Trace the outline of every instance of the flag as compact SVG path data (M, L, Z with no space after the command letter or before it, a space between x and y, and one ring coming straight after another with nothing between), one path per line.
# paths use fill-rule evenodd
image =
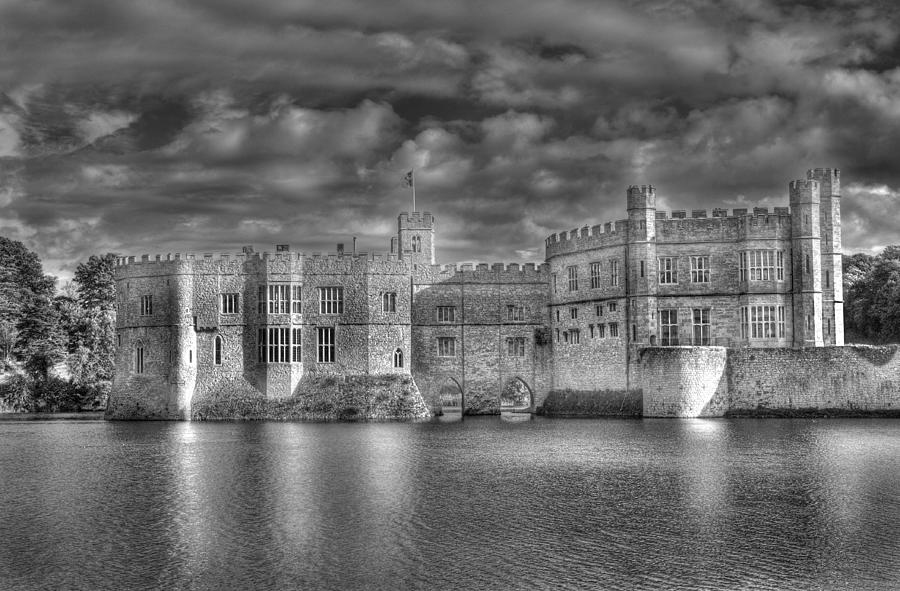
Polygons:
M413 170L411 170L403 176L403 187L413 187L414 183Z

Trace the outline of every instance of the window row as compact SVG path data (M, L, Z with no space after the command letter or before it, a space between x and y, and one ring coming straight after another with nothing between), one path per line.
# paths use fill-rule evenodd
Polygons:
M456 357L457 351L457 337L437 337L437 357ZM517 337L510 337L506 338L506 354L511 357L524 357L526 353L526 337L521 336Z
M695 256L689 256L690 268L690 274L688 278L690 283L710 283L710 263L708 255L697 255ZM658 282L662 285L679 283L678 268L678 263L679 257L658 257Z
M258 363L275 363L302 362L301 328L270 327L258 329ZM335 329L331 327L317 327L317 362L322 363L334 363L336 358L335 351ZM145 370L145 348L142 341L138 341L134 348L133 363L133 372L143 374ZM213 365L222 365L225 358L223 336L216 335L213 346ZM394 368L402 368L404 364L403 349L397 348L392 355L392 364ZM193 363L193 351L189 350L189 363Z
M457 306L437 306L435 315L437 323L453 323L457 322ZM525 307L518 305L506 305L506 312L505 317L507 322L525 322Z
M660 336L659 345L664 346L677 346L681 344L689 344L699 346L707 346L711 344L711 337L710 308L694 308L689 311L691 324L691 337L689 343L682 343L680 338L679 321L679 309L665 309L659 310L659 322L658 331Z
M612 322L607 324L589 324L590 338L619 338L619 322ZM580 329L570 329L566 330L556 329L556 343L580 344Z
M603 317L604 307L611 313L617 311L617 302L609 302L606 304L594 304L594 311L596 317ZM578 307L569 307L569 319L578 319ZM559 309L557 309L555 315L556 321L560 323L560 316L561 314Z
M603 272L602 263L598 261L590 263L589 271L590 289L602 288ZM567 282L568 292L579 291L579 280L578 267L573 265L566 268ZM615 287L619 286L619 261L615 259L608 261L608 280L610 286ZM557 277L556 273L552 273L551 277L552 287L555 294L558 290Z

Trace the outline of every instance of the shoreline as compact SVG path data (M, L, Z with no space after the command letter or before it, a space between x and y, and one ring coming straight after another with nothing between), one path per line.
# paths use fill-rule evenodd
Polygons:
M104 411L85 411L81 412L29 412L25 413L11 412L0 412L0 422L6 421L10 422L29 421L75 420L104 420Z

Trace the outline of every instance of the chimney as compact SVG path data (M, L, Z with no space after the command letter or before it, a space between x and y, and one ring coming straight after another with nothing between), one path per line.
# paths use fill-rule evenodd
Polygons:
M344 254L344 244L342 243L338 243L337 246L337 252L338 256L343 256Z

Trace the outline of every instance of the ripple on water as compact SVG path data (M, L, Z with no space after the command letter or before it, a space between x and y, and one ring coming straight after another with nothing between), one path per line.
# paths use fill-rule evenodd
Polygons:
M410 424L148 423L0 423L0 503L6 515L0 522L0 581L10 589L69 588L102 589L136 588L483 589L892 589L900 576L900 542L895 534L900 508L900 436L892 421L592 421L539 419L513 422L487 417L459 421Z

